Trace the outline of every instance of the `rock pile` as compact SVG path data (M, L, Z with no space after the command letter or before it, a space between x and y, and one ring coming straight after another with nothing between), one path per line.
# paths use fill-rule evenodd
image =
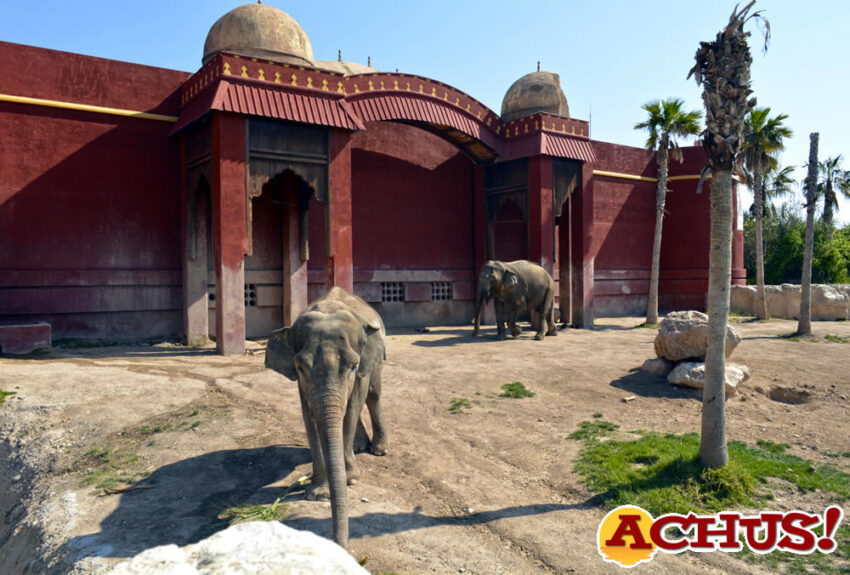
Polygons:
M659 332L654 342L655 351L658 357L647 360L640 369L661 377L667 377L668 383L702 389L705 381L705 359L708 335L708 315L697 311L670 312L662 321ZM738 385L749 379L748 367L726 362L726 397L735 395ZM740 334L731 325L727 325L725 357L729 358L741 340Z

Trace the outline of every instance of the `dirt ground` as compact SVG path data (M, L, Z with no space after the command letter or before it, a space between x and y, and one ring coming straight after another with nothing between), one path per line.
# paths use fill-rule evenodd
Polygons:
M538 343L527 329L518 340L495 341L492 325L472 339L470 327L431 327L426 333L401 329L390 333L384 373L384 405L390 431L390 451L384 458L360 453L361 481L349 488L351 551L356 558L368 555L367 568L376 573L621 573L621 567L603 563L595 548L596 529L606 510L595 505L572 469L582 444L566 437L595 413L626 428L678 433L700 431L700 392L673 387L637 368L653 354L654 329L636 328L641 318L599 319L595 331L567 329ZM218 516L225 508L244 503L272 503L299 477L310 473L310 458L301 419L296 384L263 367L263 345L253 341L248 355L222 358L209 349L195 350L167 345L62 349L29 359L0 358L0 389L13 392L0 411L0 485L0 513L6 516L0 535L2 572L96 573L153 545L193 543L227 526ZM731 360L749 366L753 376L727 404L728 438L753 442L760 438L791 443L791 453L848 469L848 458L830 459L822 454L850 449L850 344L776 339L795 330L794 320L736 323L744 338ZM724 552L674 556L661 554L635 571L650 573L768 573ZM120 473L144 475L150 488L110 496L80 482L99 465L91 450L111 449ZM292 515L288 525L331 537L329 504L307 501L300 490L286 498ZM810 403L789 405L767 396L775 386L810 392ZM809 494L780 497L776 506L823 512L824 507ZM502 384L519 380L537 395L521 400L498 397ZM815 322L815 334L850 337L850 322ZM468 399L471 407L455 414L448 409L455 398Z

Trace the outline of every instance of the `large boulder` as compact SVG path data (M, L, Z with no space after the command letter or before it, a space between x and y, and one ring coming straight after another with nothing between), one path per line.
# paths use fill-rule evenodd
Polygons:
M705 364L702 362L683 362L678 365L672 370L668 376L668 382L675 385L692 387L698 389L703 389L705 382ZM750 375L749 370L746 366L730 363L726 364L725 382L726 396L729 397L735 395L738 385L749 379Z
M850 299L838 286L817 284L812 286L811 302L812 320L843 320L850 319Z
M171 544L148 549L127 562L118 564L109 572L113 575L210 575L217 574L248 575L345 574L368 575L368 571L362 568L347 551L333 542L309 532L296 530L277 522L252 522L234 525L199 542L181 548Z
M687 359L697 359L704 360L707 348L708 324L708 315L697 311L670 312L661 322L660 330L654 342L656 354L671 361L681 361ZM725 357L729 358L741 339L740 334L731 325L727 325Z

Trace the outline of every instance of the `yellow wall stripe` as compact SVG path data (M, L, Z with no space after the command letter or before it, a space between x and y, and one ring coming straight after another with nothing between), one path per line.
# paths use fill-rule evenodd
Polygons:
M178 121L178 117L130 110L111 108L84 104L26 97L0 94L0 101L4 101L32 105L89 112L160 121L174 123Z
M594 170L593 175L605 176L610 177L624 179L652 182L658 182L657 178L640 176L636 175L613 172L598 170ZM675 181L684 181L691 180L696 181L700 179L699 173L694 175L681 175L668 177L668 182ZM711 179L711 174L707 174L706 180ZM736 175L734 179L738 179Z
M616 178L633 180L651 182L657 182L657 178L647 177L636 175L613 172L598 170L593 170L593 175L612 177Z

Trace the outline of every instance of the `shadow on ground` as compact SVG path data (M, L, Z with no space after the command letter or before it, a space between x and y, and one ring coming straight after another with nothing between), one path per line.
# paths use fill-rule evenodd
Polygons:
M161 467L139 484L153 487L120 494L119 506L101 522L99 533L75 537L57 551L57 556L74 562L86 556L127 558L153 547L170 544L181 546L195 543L227 527L229 521L218 518L225 509L242 504L270 504L285 494L285 487L265 487L286 477L298 466L310 461L310 454L307 448L273 446L261 448L214 452ZM445 525L475 525L508 518L533 516L561 510L583 508L584 503L574 505L552 504L525 505L458 516L433 516L422 514L420 507L409 513L368 513L350 517L351 538L374 536ZM326 518L300 517L286 522L289 526L332 538L331 513L328 507ZM304 498L304 490L291 493L292 499Z
M621 389L642 397L688 399L701 400L702 396L700 390L676 386L668 383L664 378L647 373L638 368L633 368L628 374L611 382L610 386Z
M309 449L300 447L272 446L262 448L219 451L180 461L160 468L138 484L153 487L120 494L119 506L101 522L101 533L72 538L60 551L60 555L130 557L148 548L172 543L181 546L199 541L228 526L227 520L217 518L226 508L246 503L270 503L283 494L284 488L264 488L288 476L297 466L311 461Z
M586 508L587 502L576 504L540 504L517 506L491 511L478 512L457 516L433 516L422 513L419 507L409 513L385 513L381 512L367 513L358 516L352 515L349 519L350 538L354 539L365 537L375 537L383 535L440 526L461 526L478 525L500 520L519 517L529 517L557 511ZM330 510L328 510L328 519L320 519L309 517L295 518L286 522L288 526L298 529L310 531L326 538L332 538L332 525L330 519Z

